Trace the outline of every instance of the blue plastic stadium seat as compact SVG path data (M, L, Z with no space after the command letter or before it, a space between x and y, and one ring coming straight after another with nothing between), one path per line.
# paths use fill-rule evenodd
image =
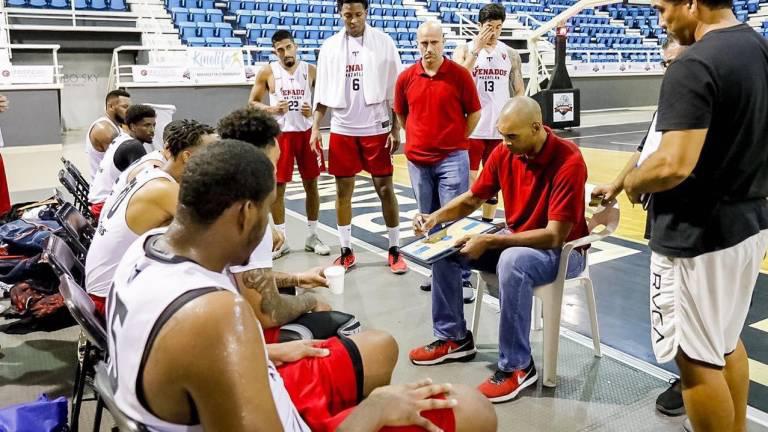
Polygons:
M203 9L196 8L193 8L189 9L189 15L190 21L197 22L202 22L206 21L206 11Z
M197 22L196 25L198 31L198 35L205 38L210 37L215 37L215 24L208 22Z
M75 0L75 8L78 9L87 9L88 6L86 0Z
M108 6L110 10L115 11L123 11L127 10L125 0L109 0L109 2Z
M209 47L224 47L224 39L215 37L208 37L206 38L205 39L205 45Z
M89 5L90 9L101 10L107 9L107 5L106 0L90 0L90 4Z
M219 23L223 22L223 13L221 10L217 9L206 9L205 12L206 10L207 21L215 23Z
M198 0L197 3L197 7L204 9L212 9L215 7L214 2L214 0Z
M47 3L46 0L30 0L29 2L29 6L34 7L43 8L47 7Z
M261 1L257 1L256 3L255 1L255 6L256 10L267 11L269 11L269 3L268 3Z
M193 37L188 39L187 40L187 44L190 46L196 46L201 47L205 46L206 42L205 38Z
M283 9L283 4L279 2L269 2L269 9L270 11L281 12Z
M236 16L237 22L238 27L242 28L246 28L247 25L251 23L253 18L254 18L251 14L250 11L240 11L238 15ZM256 18L259 18L258 15ZM261 17L264 18L266 17Z
M288 26L292 26L295 24L295 20L293 16L284 16L281 20L281 25Z
M67 0L51 0L49 6L53 8L66 8L70 7L70 6ZM11 6L10 2L8 5Z
M224 39L224 43L226 47L241 47L243 46L243 42L240 38L234 37L227 37L225 38Z
M198 28L196 23L190 22L183 22L179 24L179 28L182 39L187 39L195 37L198 35Z
M305 39L306 31L304 30L295 30L294 29L293 34L294 39Z
M227 23L214 23L216 31L216 36L226 39L227 38L231 38L233 35L233 30L231 24Z
M9 7L24 7L28 5L28 4L26 0L7 0L6 5Z

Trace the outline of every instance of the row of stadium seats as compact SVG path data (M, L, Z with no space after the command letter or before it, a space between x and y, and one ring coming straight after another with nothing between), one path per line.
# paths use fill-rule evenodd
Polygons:
M170 10L173 22L178 26L181 22L223 22L224 15L222 11L218 9L203 9L193 8L191 9L176 7Z
M228 38L233 37L233 29L231 25L232 24L219 22L214 23L210 22L184 22L179 24L179 28L182 39L186 39L194 37L200 37L207 38L211 37Z
M74 0L74 5L76 9L87 10L98 10L121 11L127 10L125 0ZM5 4L8 7L53 8L51 9L71 9L72 3L68 0L6 0Z
M269 24L289 26L314 27L337 27L341 25L340 19L336 16L321 17L319 14L309 14L309 16L295 16L283 14L275 14L270 12L241 10L236 13L236 23L239 28L244 28L249 24ZM401 17L385 19L384 17L373 16L369 16L369 22L376 27L416 31L420 22L415 18L412 19Z

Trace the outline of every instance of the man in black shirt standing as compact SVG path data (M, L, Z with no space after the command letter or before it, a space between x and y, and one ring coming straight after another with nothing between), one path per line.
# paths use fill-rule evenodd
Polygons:
M768 188L768 123L764 118L768 110L768 42L748 26L739 22L731 10L733 0L653 0L652 4L659 12L661 25L684 45L693 44L667 69L660 95L657 130L664 133L658 150L626 177L624 187L631 201L638 202L643 195L652 194L651 209L653 219L650 246L652 250L650 288L653 350L659 362L675 359L680 369L686 409L695 431L745 431L749 379L748 358L740 338L764 252L768 246Z

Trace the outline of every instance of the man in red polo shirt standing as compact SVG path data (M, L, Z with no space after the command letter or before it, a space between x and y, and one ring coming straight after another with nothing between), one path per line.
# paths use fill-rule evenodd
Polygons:
M420 212L425 213L433 212L468 190L469 176L468 137L480 120L481 106L471 75L457 63L443 57L444 38L440 23L431 21L421 25L417 32L418 43L422 56L421 61L408 68L399 76L395 91L395 111L401 124L406 128L406 141L405 154L408 160L408 169ZM469 269L463 271L464 303L474 301L474 292L469 281Z
M503 138L503 145L493 150L484 169L470 190L433 213L414 217L414 230L421 235L439 224L463 218L479 208L483 202L500 191L504 200L507 229L498 234L479 235L458 240L459 252L433 264L433 329L437 340L427 345L413 349L408 356L416 365L431 365L451 361L466 361L475 357L476 347L464 321L460 277L463 262L468 262L474 268L497 273L499 280L500 304L501 308L498 370L479 386L479 390L494 403L511 400L523 389L536 383L537 375L532 358L529 338L533 287L554 282L559 265L561 247L566 242L585 236L588 232L584 215L584 188L587 177L587 168L578 147L570 141L563 140L543 125L540 107L533 99L523 96L511 98L501 112L497 127ZM567 275L572 277L584 270L583 250L574 250L569 259Z

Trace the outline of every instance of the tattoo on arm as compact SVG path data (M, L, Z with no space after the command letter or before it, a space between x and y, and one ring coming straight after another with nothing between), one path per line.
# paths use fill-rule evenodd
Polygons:
M524 91L523 85L524 82L522 76L522 63L521 58L516 49L510 48L509 52L511 63L510 90L511 96L515 96L518 92ZM519 86L515 84L519 82L520 88L516 88Z
M298 275L274 271L271 271L272 276L273 275L277 288L282 288L297 287L299 284L299 280Z
M310 311L316 307L317 303L317 298L311 294L304 294L296 296L280 294L277 289L275 274L269 269L255 269L244 273L242 277L244 288L257 291L261 297L260 314L268 316L275 325L283 325L294 320L303 314ZM296 281L295 276L289 275Z

